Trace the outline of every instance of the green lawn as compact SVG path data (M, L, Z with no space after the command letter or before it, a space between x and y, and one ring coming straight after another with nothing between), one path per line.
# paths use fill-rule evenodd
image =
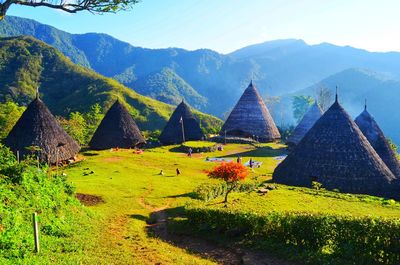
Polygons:
M132 150L106 151L88 151L83 153L85 160L65 169L69 179L75 184L79 193L99 195L106 202L89 208L93 214L87 229L81 240L91 240L87 248L74 256L57 254L58 263L112 264L200 264L216 264L212 261L204 259L149 235L146 229L150 213L161 209L182 207L187 203L201 203L191 197L191 192L200 184L218 182L208 178L205 171L211 169L217 163L204 161L206 157L222 157L235 160L238 155L242 156L244 163L250 159L263 162L262 166L252 172L250 177L259 176L261 180L268 180L279 161L273 158L284 153L284 145L274 144L263 144L257 148L251 145L229 144L221 151L203 154L195 154L190 159L186 154L169 151L177 146L163 147L145 150L143 154L135 154ZM230 198L232 202L229 206L244 211L254 211L262 213L274 210L279 211L318 211L342 214L367 215L376 215L391 217L400 217L400 209L398 205L387 205L382 200L369 197L362 199L352 196L331 197L330 195L312 195L313 190L292 188L281 185L277 189L262 197L255 192L247 193L233 193ZM219 198L207 203L208 207L222 207ZM182 175L176 176L176 168L180 169ZM165 175L159 174L162 169Z
M305 188L292 187L283 185L276 185L278 188L269 192L268 194L262 194L254 192L248 193L235 193L230 196L230 200L229 209L244 212L248 212L260 214L267 214L271 212L301 212L324 213L339 215L348 215L360 217L365 216L375 216L391 218L400 218L400 203L392 200L388 200L371 196L352 195L326 191L319 192ZM193 203L201 206L216 209L226 209L221 202L223 198L218 198L206 203L200 202Z
M182 144L185 145L183 146L194 148L211 147L215 146L218 143L213 142L203 141L188 141Z

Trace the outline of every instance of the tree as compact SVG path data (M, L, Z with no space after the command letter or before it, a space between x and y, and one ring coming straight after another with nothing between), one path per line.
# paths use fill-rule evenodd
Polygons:
M133 5L137 4L141 0L0 0L0 20L4 18L7 12L11 5L18 5L34 7L46 7L61 10L70 13L76 13L82 11L88 11L95 14L114 13L123 10L129 10Z
M292 101L293 115L297 122L301 122L300 121L309 108L314 102L313 98L309 96L299 95L301 96L294 96Z
M87 132L88 138L91 138L99 125L104 116L102 113L101 107L100 105L96 103L95 105L91 106L90 110L84 116L85 119L87 124Z
M85 120L83 116L80 112L74 112L70 113L69 119L60 118L59 120L61 124L67 133L76 141L81 145L86 144L88 140L87 133L87 125Z
M265 99L266 106L268 107L268 111L269 110L271 115L275 117L276 115L277 117L277 111L278 113L277 107L278 107L281 100L282 99L278 96L269 96L267 95Z
M319 105L324 112L327 110L330 105L332 101L332 94L330 90L325 86L321 84L316 88L316 98Z
M227 185L227 189L226 191L224 203L228 203L228 196L230 192L237 188L239 181L243 180L247 177L248 173L247 169L244 165L240 163L230 162L226 163L224 162L214 168L213 170L208 172L208 176L211 178L221 179L225 181Z
M21 107L16 104L16 103L9 101L4 103L0 103L0 139L2 139L6 137L18 120L24 111L26 107Z

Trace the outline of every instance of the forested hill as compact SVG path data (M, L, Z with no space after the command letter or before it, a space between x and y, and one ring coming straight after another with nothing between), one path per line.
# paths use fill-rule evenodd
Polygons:
M84 67L74 64L60 52L52 47L31 37L12 37L0 39L0 102L12 100L25 105L30 102L35 95L36 88L40 86L40 96L54 114L64 116L73 111L87 112L91 105L98 103L106 110L117 98L126 103L130 112L143 130L151 130L162 129L173 110L173 106L158 101L141 95L112 79L104 77L97 73ZM221 124L220 120L211 116L196 112L204 127L210 128Z

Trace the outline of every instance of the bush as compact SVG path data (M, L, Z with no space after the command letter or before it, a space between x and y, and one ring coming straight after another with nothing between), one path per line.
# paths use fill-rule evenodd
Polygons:
M195 195L196 198L205 201L209 201L221 196L225 195L228 188L228 186L226 182L221 182L217 184L209 184L207 183L199 185L194 191ZM240 184L232 191L239 192L248 192L252 191L258 187L260 183L254 182L246 182L242 183L238 183Z
M215 231L228 234L232 231L240 231L240 235L244 237L253 244L261 245L283 251L289 249L291 253L302 253L309 263L325 264L329 261L336 260L346 261L346 264L400 264L400 219L381 219L369 217L359 218L348 216L336 216L324 214L298 213L284 213L272 212L266 215L259 215L252 213L237 212L229 210L208 209L200 207L187 206L186 211L190 227L204 230Z
M29 159L17 164L15 157L5 148L0 145L0 153L5 155L0 158L1 162L0 167L0 259L19 260L22 264L21 260L30 255L33 249L32 230L32 212L39 212L39 224L43 246L49 249L52 242L57 242L57 238L70 236L79 227L78 220L86 215L83 211L79 211L80 207L80 203L73 197L74 188L67 182L65 177L49 175L47 167L38 168L36 160L32 161ZM63 244L67 246L69 241L64 240ZM60 246L52 246L58 249Z

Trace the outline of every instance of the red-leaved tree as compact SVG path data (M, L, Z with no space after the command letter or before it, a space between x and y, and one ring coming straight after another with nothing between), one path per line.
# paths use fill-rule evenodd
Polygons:
M239 181L243 180L247 177L248 173L247 169L244 165L240 163L230 162L227 163L223 162L212 170L208 172L208 177L213 178L220 179L225 181L227 185L227 191L226 191L224 203L227 203L229 193L233 190L238 186Z

